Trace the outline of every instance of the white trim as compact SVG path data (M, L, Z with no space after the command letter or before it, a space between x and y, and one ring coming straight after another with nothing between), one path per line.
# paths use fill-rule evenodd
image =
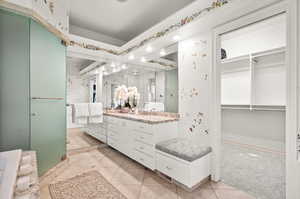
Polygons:
M298 71L299 63L299 59L297 56L299 53L299 21L300 23L299 17L300 5L299 0L289 0L288 17L288 30L287 67L287 86L287 108L286 121L287 119L286 128L286 150L287 154L286 161L286 193L287 199L300 199L300 164L297 160L296 144L299 119L298 115L300 111L298 103L299 96L298 87L299 69Z
M287 8L287 2L283 1L277 3L265 8L259 10L254 13L244 16L238 19L221 26L214 29L214 42L213 55L214 63L211 71L212 76L211 105L210 107L211 113L210 127L212 136L212 145L214 150L213 163L212 180L216 181L220 180L221 154L221 92L221 85L220 81L221 71L219 67L220 53L217 53L216 49L220 49L220 45L219 38L220 40L220 35L237 29L245 26L265 19L281 13L286 12Z

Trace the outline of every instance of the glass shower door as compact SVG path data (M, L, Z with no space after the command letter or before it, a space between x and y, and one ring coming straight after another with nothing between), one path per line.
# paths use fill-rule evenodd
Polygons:
M56 38L53 34L49 32L40 25L33 21L31 21L30 28L31 37L30 42L31 57L30 58L30 76L31 98L31 149L37 151L38 164L39 168L39 175L41 175L61 161L61 159L66 155L66 108L65 104L66 86L66 65L65 61L66 57L66 47L62 45L60 39Z

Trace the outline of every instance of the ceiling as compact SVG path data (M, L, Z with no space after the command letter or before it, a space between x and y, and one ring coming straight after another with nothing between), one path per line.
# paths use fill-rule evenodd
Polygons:
M71 1L70 24L106 35L120 40L127 41L132 39L179 10L196 0L84 0Z

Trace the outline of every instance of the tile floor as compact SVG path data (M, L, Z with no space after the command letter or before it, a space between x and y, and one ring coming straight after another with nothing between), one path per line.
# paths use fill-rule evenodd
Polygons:
M86 134L79 129L77 128L73 128L75 129L68 129L67 136L67 148L68 152L84 148L92 147L97 145L101 144L101 142Z
M76 153L69 155L69 159L61 166L40 181L41 189L41 199L51 199L48 188L49 184L70 178L88 171L96 170L103 175L106 179L129 199L208 199L253 199L255 198L243 192L222 183L217 183L209 182L203 185L191 193L187 192L181 188L161 178L153 172L147 169L113 149L108 147L100 147L97 149L91 150L87 152Z

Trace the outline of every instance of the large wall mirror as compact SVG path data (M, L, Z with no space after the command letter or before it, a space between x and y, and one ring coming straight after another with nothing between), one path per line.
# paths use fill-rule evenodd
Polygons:
M114 94L116 90L119 86L123 85L127 87L136 87L140 95L140 98L138 106L138 110L152 111L152 110L176 113L178 112L178 72L177 68L165 70L161 69L157 69L147 68L140 66L135 66L128 64L120 66L123 69L116 72L111 72L118 67L118 65L114 63L105 66L104 70L103 85L103 103L106 108L113 108L117 105L114 102ZM172 54L165 56L165 59L172 60L177 62L177 52Z

